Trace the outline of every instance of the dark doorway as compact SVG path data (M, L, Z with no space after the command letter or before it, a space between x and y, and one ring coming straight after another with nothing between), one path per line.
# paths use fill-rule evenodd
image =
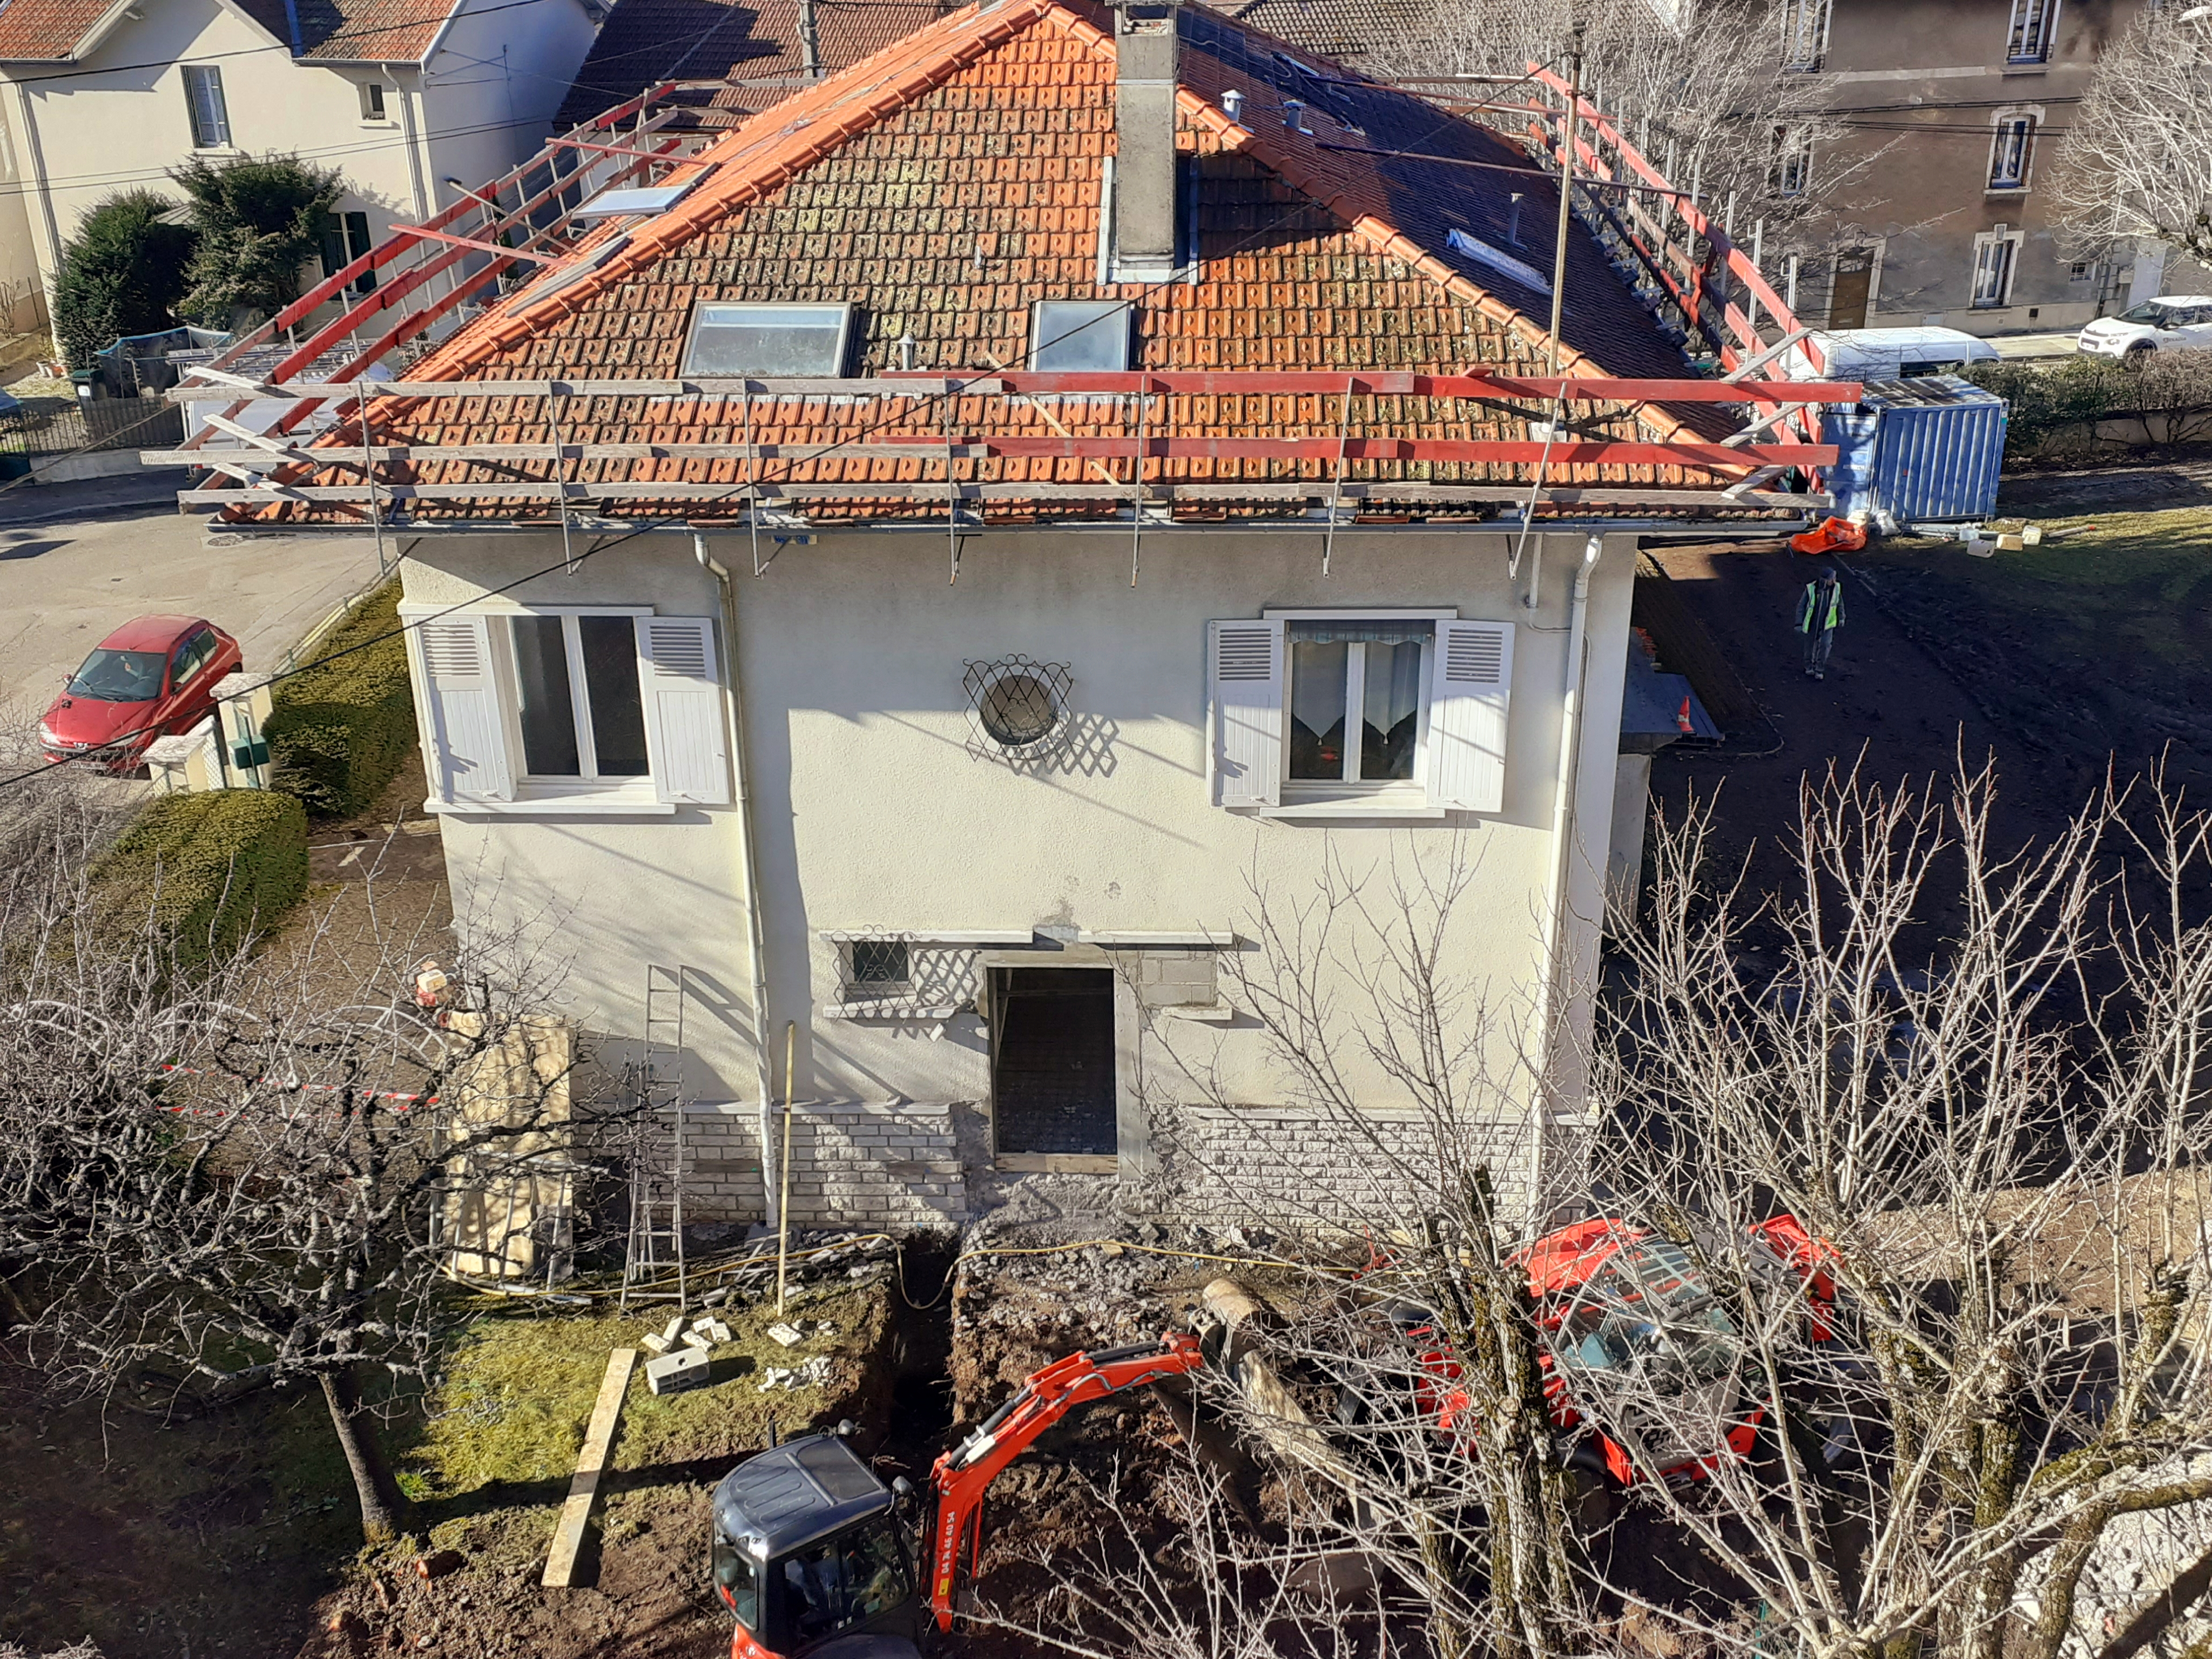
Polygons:
M1857 248L1841 252L1836 257L1827 325L1832 329L1857 329L1866 327L1875 253L1871 248Z
M1113 973L1104 969L993 969L994 1082L996 1151L1000 1154L1114 1155L1116 1146Z

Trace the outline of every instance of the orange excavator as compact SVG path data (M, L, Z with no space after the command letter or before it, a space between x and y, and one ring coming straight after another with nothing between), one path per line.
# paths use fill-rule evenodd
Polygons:
M974 1571L981 1547L983 1497L998 1474L1070 1410L1114 1394L1200 1370L1206 1363L1196 1337L1169 1332L1156 1342L1068 1356L1034 1373L1008 1401L933 1467L926 1504L902 1477L887 1486L844 1442L851 1425L773 1446L732 1470L714 1491L712 1566L716 1593L735 1616L732 1659L913 1659L933 1632L952 1628L959 1573Z

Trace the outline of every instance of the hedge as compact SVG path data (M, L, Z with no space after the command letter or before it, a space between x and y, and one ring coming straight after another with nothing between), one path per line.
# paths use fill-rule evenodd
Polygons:
M399 587L395 581L370 596L315 647L315 664L276 684L264 734L270 747L275 788L297 797L318 817L350 817L372 805L397 771L416 740L416 728L404 644L397 633Z
M232 789L162 796L149 803L102 857L93 878L106 915L131 926L148 915L187 964L226 953L252 931L270 927L303 897L307 882L307 815L300 801L279 792Z

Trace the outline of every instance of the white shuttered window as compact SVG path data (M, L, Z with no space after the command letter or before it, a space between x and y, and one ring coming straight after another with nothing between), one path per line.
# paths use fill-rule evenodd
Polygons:
M425 693L417 702L429 787L438 799L453 804L494 804L514 799L514 776L508 764L501 699L493 664L488 622L483 616L461 615L429 619L408 633L418 685Z
M1286 817L1440 817L1445 811L1502 811L1514 635L1510 623L1458 621L1450 611L1362 611L1340 613L1293 611L1209 623L1210 765L1212 799L1219 806Z
M726 804L732 798L725 735L724 705L716 663L712 622L705 618L649 617L635 620L653 776L658 798L664 801L697 804Z
M714 625L711 618L656 616L633 610L500 611L444 615L428 606L403 606L418 693L418 710L434 805L503 811L664 811L677 805L726 805L732 797Z
M1220 806L1272 805L1279 800L1284 761L1284 681L1285 624L1277 619L1218 621L1210 624L1212 673L1214 800Z
M1437 652L1432 671L1430 716L1430 803L1449 809L1494 813L1502 810L1509 713L1513 631L1510 623L1448 621L1438 623Z

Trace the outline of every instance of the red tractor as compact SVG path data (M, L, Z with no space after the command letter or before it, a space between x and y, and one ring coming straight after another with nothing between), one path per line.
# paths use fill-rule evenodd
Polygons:
M1682 1246L1622 1220L1600 1218L1571 1225L1540 1238L1518 1257L1528 1274L1528 1291L1552 1351L1542 1358L1546 1395L1554 1427L1592 1447L1607 1474L1626 1485L1639 1479L1636 1461L1625 1441L1633 1437L1662 1479L1676 1485L1705 1478L1724 1459L1750 1455L1766 1407L1743 1396L1741 1336ZM1773 1275L1794 1275L1803 1287L1813 1340L1827 1340L1837 1291L1820 1244L1786 1213L1750 1227L1751 1267ZM1472 1402L1454 1384L1461 1368L1447 1353L1423 1354L1422 1366L1438 1381L1433 1409L1446 1433ZM1586 1420L1585 1405L1601 1415Z
M1195 1336L1170 1332L1153 1343L1069 1356L1034 1373L1006 1404L933 1466L926 1498L902 1478L887 1486L836 1434L816 1434L764 1450L732 1470L714 1491L713 1569L716 1593L735 1616L732 1659L911 1659L931 1630L951 1630L960 1572L974 1571L981 1547L983 1497L996 1475L1070 1410L1120 1391L1198 1371L1208 1362ZM1724 1445L1657 1446L1668 1480L1699 1478L1725 1456L1748 1453L1762 1409L1741 1402L1737 1333L1679 1247L1620 1220L1593 1220L1550 1234L1525 1252L1530 1290L1559 1361L1546 1360L1553 1422L1565 1432L1583 1426L1577 1401L1602 1401L1605 1376L1634 1374L1684 1395L1698 1395L1727 1428ZM1818 1243L1786 1215L1752 1229L1756 1251L1803 1281L1819 1336L1835 1296ZM1420 1401L1447 1435L1469 1401L1453 1384L1457 1364L1438 1352L1423 1357L1435 1383ZM1636 1478L1633 1460L1607 1429L1591 1426L1607 1468L1623 1482Z

